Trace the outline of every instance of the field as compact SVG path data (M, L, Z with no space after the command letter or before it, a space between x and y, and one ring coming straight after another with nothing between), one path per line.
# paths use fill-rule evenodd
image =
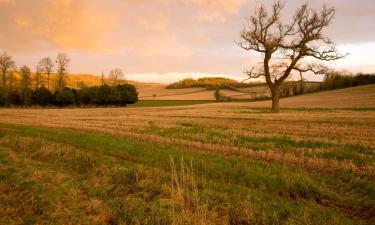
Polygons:
M143 84L139 83L141 84L136 84L139 94L139 98L142 100L215 100L214 94L215 90L208 90L205 88L191 88L171 89L167 89L166 85L156 84ZM244 88L237 88L236 90L222 89L220 90L220 94L225 97L231 97L232 100L245 100L254 99L255 97L262 98L267 98L271 97L269 89L265 84L261 86L257 86ZM305 90L309 92L309 90L315 90L319 87L320 83L314 82L305 83Z
M158 107L63 109L0 109L0 224L193 224L375 224L375 85L330 91L282 99L280 114L269 113L269 102L240 102ZM156 100L156 106L164 103Z
M146 83L127 80L128 83L135 85L139 94L139 99L147 101L151 100L164 101L215 101L214 90L208 90L202 87L192 88L171 89L167 89L168 84L152 83ZM267 86L263 85L264 86L257 86L245 88L239 88L236 90L221 89L220 94L225 97L231 97L232 100L245 100L252 99L256 97L266 98L270 97L270 92ZM88 87L101 85L101 77L96 75L86 74L67 74L66 77L67 86L73 88L79 88L83 85ZM315 89L320 84L312 82L310 83L305 83L306 90L311 89ZM57 75L52 73L50 83L52 90L55 86ZM45 73L42 76L42 83L47 86L47 79ZM109 79L105 79L105 83L110 84L112 83ZM19 80L21 75L15 74L16 79ZM37 85L33 81L32 86ZM31 77L35 77L34 73Z

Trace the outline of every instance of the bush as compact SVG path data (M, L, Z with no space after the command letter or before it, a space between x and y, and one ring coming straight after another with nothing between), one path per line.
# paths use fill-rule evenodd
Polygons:
M338 72L336 72L326 76L321 86L322 91L323 90L330 90L334 89L350 87L364 85L371 84L375 84L375 75L373 74L358 74L354 76L345 74L342 74Z
M120 105L122 106L128 104L135 104L138 100L138 94L135 86L128 84L120 84L122 85L112 86L105 85L98 87L90 87L84 88L78 91L77 96L77 104L79 105L83 104L84 105L95 105L99 106L101 105L105 106L112 105Z
M353 78L352 85L355 86L371 84L375 84L375 74L358 74L354 77Z
M8 95L8 103L12 105L20 105L22 104L22 100L20 95L18 91L12 90L14 91L11 91Z
M138 93L134 85L126 84L121 84L123 85L119 85L116 87L118 95L118 104L120 105L133 104L137 102L138 100Z
M349 75L343 75L339 73L332 73L334 74L327 75L324 80L322 84L322 89L325 90L329 90L341 88L350 87L352 86L352 83L353 77Z
M68 88L65 88L61 91L56 91L54 94L55 101L55 105L62 107L65 106L74 105L76 101L75 100L75 95L72 89Z
M42 106L52 105L55 103L55 99L53 94L52 94L50 90L49 90L43 86L35 90L32 95L32 104Z
M26 88L27 89L22 89L19 94L20 94L20 98L22 103L20 104L26 106L30 106L32 103L32 93L33 93L32 89Z
M218 85L222 89L232 89L239 88L252 87L260 85L264 85L264 83L247 83L239 82L235 80L227 78L219 77L203 77L205 78L200 78L196 80L191 78L187 78L171 84L166 87L169 89L174 89L189 88L198 87L210 89L215 89Z

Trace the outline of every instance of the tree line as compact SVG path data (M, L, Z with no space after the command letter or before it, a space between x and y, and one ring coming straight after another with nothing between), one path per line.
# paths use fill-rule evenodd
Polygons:
M34 74L26 64L17 70L15 61L5 52L0 55L0 68L2 83L0 90L0 106L31 106L35 105L44 106L81 106L85 105L100 106L108 106L110 105L123 106L127 104L132 104L138 101L138 94L134 85L123 83L124 74L122 70L118 68L110 71L109 76L110 83L106 85L104 74L102 74L102 81L101 86L87 87L83 85L80 89L68 88L66 82L66 76L70 60L66 53L59 53L56 58L55 63L51 58L47 57L40 60L37 65ZM56 77L53 88L51 82L51 76L54 71L56 73ZM18 74L19 79L15 78Z
M371 84L375 84L375 74L367 74L361 73L354 75L346 74L338 72L333 72L333 73L326 75L324 80L321 85L321 90L329 90L343 88L352 87Z
M170 89L174 89L193 88L198 87L202 88L206 88L210 90L216 90L217 86L220 86L221 89L241 88L252 87L262 85L262 83L254 83L256 82L251 83L239 82L235 80L227 78L221 77L204 77L198 79L186 78L176 82L170 84L165 88Z

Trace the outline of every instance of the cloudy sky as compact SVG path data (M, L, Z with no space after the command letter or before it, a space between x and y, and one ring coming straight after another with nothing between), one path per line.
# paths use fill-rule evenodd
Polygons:
M239 79L245 78L242 71L258 61L258 56L242 50L235 44L239 37L239 33L246 18L253 12L256 6L263 3L270 6L271 0L99 0L0 0L0 51L7 51L16 61L18 66L25 64L34 67L39 59L46 56L54 57L60 51L67 52L71 59L70 72L98 74L102 72L108 73L111 68L120 67L125 71L128 79L153 82L168 82L178 80L185 76L193 77L201 75L224 75ZM375 72L375 14L375 0L311 0L311 7L318 7L325 3L329 6L334 6L337 11L335 21L326 31L341 51L350 54L347 58L331 65L336 68L348 70L352 72ZM285 19L292 15L295 8L307 1L301 0L287 0L284 15Z

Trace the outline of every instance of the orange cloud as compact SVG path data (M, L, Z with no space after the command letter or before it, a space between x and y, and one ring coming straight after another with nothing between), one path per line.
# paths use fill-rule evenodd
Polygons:
M224 22L227 15L236 13L239 7L244 4L245 0L158 0L123 0L117 3L110 1L105 2L97 0L0 0L0 18L1 24L0 45L3 49L13 52L32 52L45 49L74 50L82 50L98 52L113 51L123 51L148 55L156 53L165 52L171 55L189 55L189 48L177 42L185 37L190 40L202 40L202 35L189 34L181 37L173 31L182 27L189 27L199 22Z
M194 6L198 7L201 9L200 14L200 19L204 20L205 21L213 21L217 20L221 21L225 21L228 14L233 14L237 13L238 9L247 2L245 1L247 0L214 0L216 1L208 0L180 0L183 2L188 5L190 4Z
M106 14L97 8L90 6L90 1L86 0L13 0L5 1L0 2L0 17L3 34L0 37L0 45L12 51L32 51L36 49L41 49L53 47L63 49L82 49L95 51L99 51L105 48L105 39L108 32L116 28L118 24L110 14Z

